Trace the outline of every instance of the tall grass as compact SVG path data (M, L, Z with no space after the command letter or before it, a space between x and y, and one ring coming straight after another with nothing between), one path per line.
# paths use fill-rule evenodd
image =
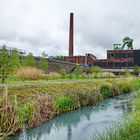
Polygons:
M13 107L10 103L8 99L8 91L6 86L3 94L3 99L1 103L0 101L0 138L1 140L10 135L15 133L18 129L20 126L18 125L17 118L17 113L15 107Z
M93 137L93 140L95 139L98 140L140 140L140 92L139 90L136 94L134 101L135 101L135 109L136 109L135 113L131 114L128 120L126 120L124 124L116 125L112 128L108 129L107 132L102 133L104 134L95 135L97 136Z
M42 71L36 68L28 67L22 67L24 68L19 68L16 72L16 76L24 80L37 80L41 78L42 72Z
M1 94L3 92L3 88L1 86L0 89L0 138L7 135L15 133L17 130L21 130L22 124L26 122L28 127L29 128L37 126L41 123L47 121L51 119L60 113L76 109L80 107L90 105L94 105L98 102L99 102L104 98L105 98L118 95L124 91L131 91L138 87L140 85L137 79L133 80L134 79L129 79L128 81L122 80L116 80L118 81L114 80L91 81L90 82L68 83L51 84L41 85L18 86L14 87L8 87L8 90L4 89L4 94ZM134 86L135 84L136 82L136 86ZM123 85L127 84L127 86Z

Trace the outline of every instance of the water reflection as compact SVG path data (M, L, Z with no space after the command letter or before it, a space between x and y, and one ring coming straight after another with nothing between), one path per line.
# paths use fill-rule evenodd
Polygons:
M101 133L102 132L107 128L112 126L114 121L115 122L117 121L122 122L125 118L126 114L127 114L134 111L133 100L133 98L129 95L123 95L112 99L108 99L104 101L95 107L87 107L71 112L63 114L50 121L47 123L43 124L38 127L31 130L27 131L25 140L78 140L87 139L95 132ZM15 140L19 140L23 138L23 134L19 134L13 139Z

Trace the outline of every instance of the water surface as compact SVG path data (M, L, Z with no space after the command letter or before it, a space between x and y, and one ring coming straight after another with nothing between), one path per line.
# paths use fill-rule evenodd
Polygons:
M37 127L31 130L21 132L21 133L16 135L16 137L12 140L87 140L91 138L94 134L101 133L107 129L105 128L109 128L111 127L117 123L122 123L126 118L127 114L134 111L133 98L130 94L126 94L113 98L104 100L104 101L99 104L95 107L91 106L92 107L85 107L71 112L65 113L57 117L52 120Z

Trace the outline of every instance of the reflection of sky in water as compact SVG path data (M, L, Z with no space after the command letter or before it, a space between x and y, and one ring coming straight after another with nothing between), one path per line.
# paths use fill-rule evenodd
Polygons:
M122 122L125 118L126 114L133 111L134 109L133 103L132 99L130 95L122 95L120 96L112 99L108 99L99 104L98 106L94 107L88 107L82 108L73 112L65 113L46 123L41 125L40 126L28 131L27 132L25 137L23 137L23 133L25 136L25 132L18 135L13 139L16 140L84 140L89 138L95 133L100 133L104 131L113 125L113 123L118 123Z

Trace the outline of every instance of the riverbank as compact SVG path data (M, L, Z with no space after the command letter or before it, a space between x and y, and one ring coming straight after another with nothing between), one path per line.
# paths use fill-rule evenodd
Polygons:
M95 139L98 140L139 140L140 138L140 90L135 94L134 99L135 109L135 113L131 114L128 115L130 115L128 120L123 124L114 126L114 128L112 129L108 129L107 133L102 133L104 134L97 135L97 137L93 137L93 140Z
M10 87L0 87L0 111L1 109L0 116L0 135L1 139L6 136L13 134L16 132L21 130L23 123L27 123L27 128L31 128L37 126L42 123L47 121L64 112L76 109L83 106L94 105L104 99L110 97L119 95L123 93L128 93L140 87L140 79L134 79L128 78L127 79L123 79L97 80L85 82L69 83L61 83L38 85L31 85Z

